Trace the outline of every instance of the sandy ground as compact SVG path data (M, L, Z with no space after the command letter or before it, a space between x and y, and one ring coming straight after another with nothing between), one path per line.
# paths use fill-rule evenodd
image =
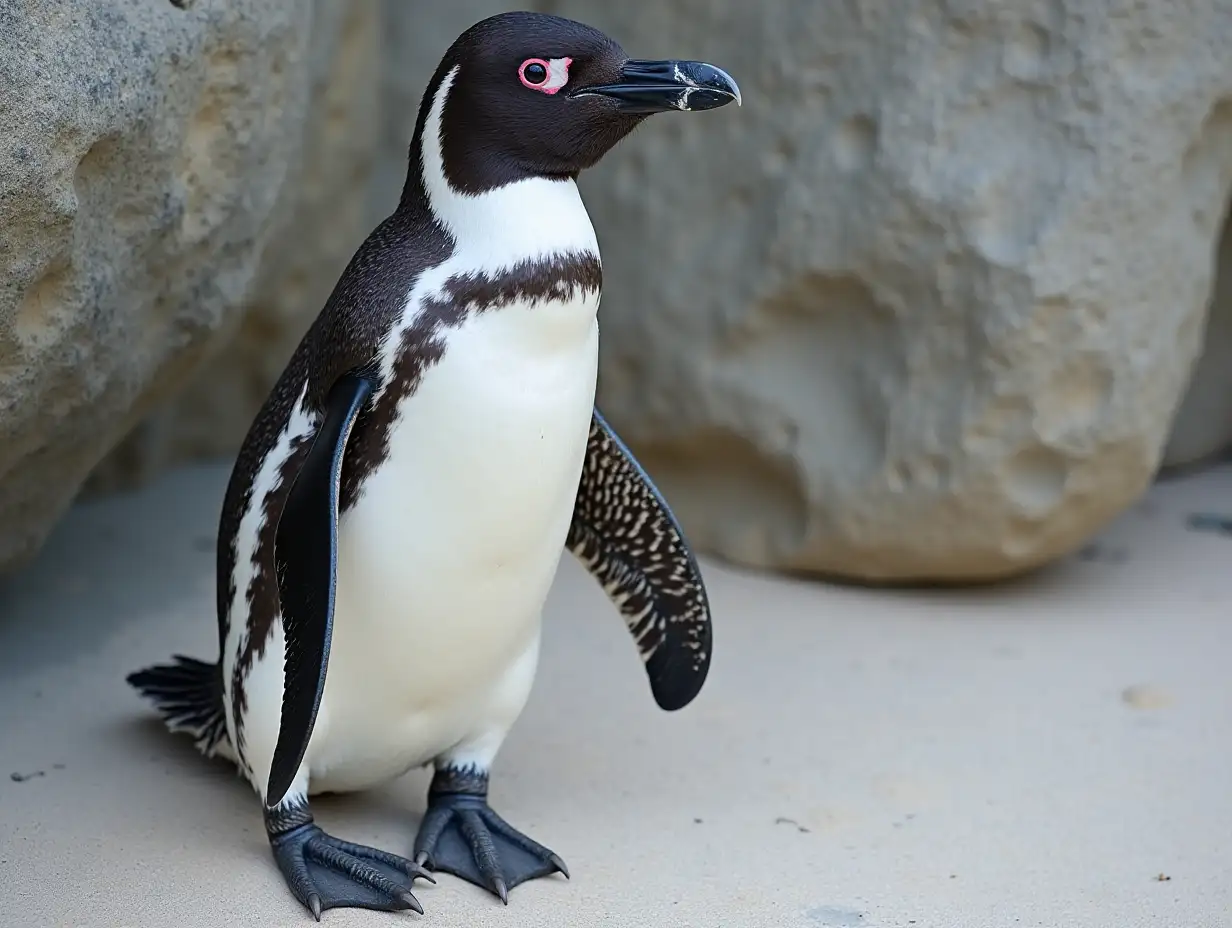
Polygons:
M622 625L596 585L567 557L548 607L548 634L537 690L498 763L492 801L507 818L562 854L574 874L515 888L508 905L444 874L438 885L416 884L426 916L332 910L322 920L328 926L654 926L818 928L1069 926L1221 928L1232 922L1232 538L1186 528L1190 511L1232 512L1232 468L1160 486L1084 554L1025 583L961 592L880 592L757 577L707 563L716 621L716 654L708 686L696 703L677 715L657 711ZM300 926L313 923L284 888L265 843L256 798L225 764L204 762L182 739L167 735L123 680L125 672L178 651L214 658L212 531L226 468L206 467L173 474L145 492L76 509L35 567L0 594L0 925L122 928ZM341 837L406 852L422 811L426 774L417 772L379 792L318 801L317 821Z

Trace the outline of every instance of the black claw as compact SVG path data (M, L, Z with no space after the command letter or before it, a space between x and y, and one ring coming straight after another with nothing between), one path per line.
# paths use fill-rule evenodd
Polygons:
M308 899L308 906L315 920L319 922L321 920L322 906L320 896L315 893L311 893Z
M413 894L409 891L405 891L400 894L399 898L405 903L406 907L414 911L418 914L423 915L424 911L421 905Z
M564 861L557 855L554 853L550 855L549 862L567 879L571 878L570 877L569 871Z
M501 900L503 904L508 905L508 891L504 880L499 877L494 879L494 890Z

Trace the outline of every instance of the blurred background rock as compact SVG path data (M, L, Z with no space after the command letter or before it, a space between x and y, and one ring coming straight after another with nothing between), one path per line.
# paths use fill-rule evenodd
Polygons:
M998 0L598 3L591 0L543 0L530 7L582 19L612 33L632 55L704 57L729 69L744 90L744 107L699 120L652 119L581 182L605 253L600 403L661 484L699 549L741 564L876 581L967 581L1010 576L1071 552L1137 498L1162 467L1201 466L1232 444L1232 240L1223 234L1232 179L1232 6L1225 0ZM435 5L411 0L0 0L0 563L13 569L34 553L75 496L130 488L183 461L233 453L263 397L356 247L398 200L418 98L441 53L466 25L511 5L470 0Z

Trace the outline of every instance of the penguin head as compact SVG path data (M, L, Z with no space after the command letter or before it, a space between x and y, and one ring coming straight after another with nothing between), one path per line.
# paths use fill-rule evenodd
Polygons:
M422 132L426 115L441 87L448 81L440 122L442 162L451 187L472 194L527 177L567 178L591 167L650 114L669 111L688 112L712 109L741 99L736 82L719 67L698 61L630 59L616 41L588 25L546 14L513 11L488 18L467 29L448 50L430 83L421 108L418 131Z

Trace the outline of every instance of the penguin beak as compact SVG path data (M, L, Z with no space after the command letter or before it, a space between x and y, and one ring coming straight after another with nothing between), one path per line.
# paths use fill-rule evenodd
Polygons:
M691 112L717 108L734 101L741 106L741 94L735 81L723 70L706 62L675 60L628 60L622 68L618 81L611 84L586 87L575 92L574 96L597 94L615 99L621 112L631 114L648 114L672 110Z

